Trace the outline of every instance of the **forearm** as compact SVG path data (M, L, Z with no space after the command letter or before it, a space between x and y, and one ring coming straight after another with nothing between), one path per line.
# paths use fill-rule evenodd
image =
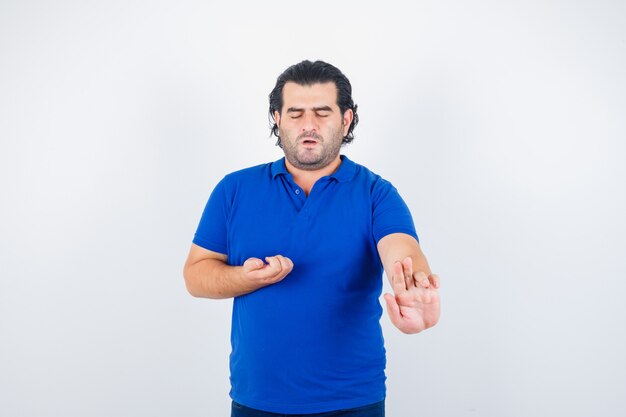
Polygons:
M189 293L195 297L218 299L230 298L246 294L255 290L250 283L245 281L242 277L242 266L231 266L220 260L214 259L204 259L193 264L185 266L184 275L186 286Z
M378 247L382 263L386 274L390 281L393 273L393 267L395 262L400 262L407 257L411 257L414 272L423 272L428 276L432 274L428 263L416 239L411 236L406 234L396 233L384 237L379 243Z

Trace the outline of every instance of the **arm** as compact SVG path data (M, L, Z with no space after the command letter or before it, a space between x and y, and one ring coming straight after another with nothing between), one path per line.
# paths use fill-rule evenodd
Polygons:
M439 277L431 273L428 263L416 239L408 234L400 233L392 233L380 239L377 248L386 274L389 279L395 295L388 294L384 295L387 305L387 310L393 324L405 333L417 333L433 326L438 322L440 314L439 290Z
M193 243L183 270L183 273L187 290L195 297L213 298L217 299L234 297L246 294L268 285L281 281L294 268L291 259L278 255L265 258L267 264L257 258L248 258L242 266L231 266L227 264L227 255L205 249Z

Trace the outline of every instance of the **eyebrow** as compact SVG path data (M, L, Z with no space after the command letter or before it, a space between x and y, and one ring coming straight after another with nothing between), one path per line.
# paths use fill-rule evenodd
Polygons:
M329 106L322 106L318 107L314 107L313 110L317 112L320 111L327 111L331 112L333 111L331 107ZM301 108L291 107L287 109L287 113L298 112L302 112L306 109Z

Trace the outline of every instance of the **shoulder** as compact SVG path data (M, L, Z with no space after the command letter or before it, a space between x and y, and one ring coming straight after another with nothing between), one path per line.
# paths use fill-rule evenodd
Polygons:
M225 175L222 181L229 182L242 182L261 179L262 177L271 175L271 167L273 163L266 163L257 165L240 169L232 172Z
M388 180L379 174L360 164L355 163L355 185L358 184L357 188L368 194L368 197L374 210L381 209L385 209L392 207L406 206L397 188Z
M275 162L270 162L244 168L228 173L220 180L217 186L225 189L229 193L236 193L238 189L253 187L259 187L270 183L272 178L272 167Z
M358 182L366 185L370 191L372 195L394 188L390 181L389 181L384 178L379 174L375 172L363 165L359 164L355 162L351 162L355 165L355 175L354 180Z
M234 197L241 192L244 192L252 187L257 187L264 182L264 178L271 178L271 167L273 163L265 163L237 170L229 173L225 175L215 184L211 193L212 197L216 199L221 198L232 202Z

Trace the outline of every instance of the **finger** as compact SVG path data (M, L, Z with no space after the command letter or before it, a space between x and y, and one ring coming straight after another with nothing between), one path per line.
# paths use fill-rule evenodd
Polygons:
M249 272L260 269L264 266L264 262L260 259L259 258L251 257L246 260L243 265L243 268L246 273Z
M415 283L413 277L412 262L412 258L410 257L406 257L402 262L404 276L406 288L408 290L415 286Z
M276 257L279 261L281 265L281 269L283 274L286 275L291 272L292 268L293 268L293 264L290 259L285 257L281 255L276 255Z
M434 288L438 289L440 285L440 280L438 275L435 274L431 274L429 278L431 283Z
M282 270L281 264L279 260L274 256L270 257L266 257L265 259L268 263L273 275L275 275L279 274Z
M392 273L392 288L395 294L400 294L406 290L406 285L403 271L403 267L400 261L396 261L393 266Z
M291 272L292 271L294 267L294 263L293 262L290 258L286 257L284 257L287 262L289 267L289 271Z
M386 302L387 307L387 311L392 323L398 327L401 324L402 318L399 307L396 300L394 296L388 293L384 294L384 298Z
M414 274L414 278L417 285L425 288L429 288L430 287L430 283L427 276L423 271L419 271Z

